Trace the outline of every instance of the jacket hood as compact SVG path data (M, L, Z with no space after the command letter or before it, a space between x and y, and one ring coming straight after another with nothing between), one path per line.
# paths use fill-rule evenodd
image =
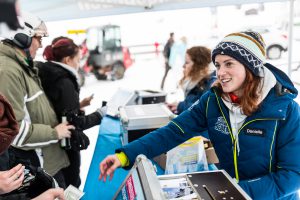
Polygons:
M43 63L39 62L38 61L37 66L39 69L39 75L43 81L43 82L51 85L51 84L56 82L58 80L65 77L68 77L75 82L79 91L79 88L76 77L75 76L73 73L64 68L60 65L56 63L52 62L47 62Z
M79 85L80 85L79 78L80 80L77 69L74 68L64 63L54 61L50 61L52 62L59 65L70 73L75 77L78 84Z
M277 82L274 88L270 91L268 95L263 102L261 106L260 110L257 114L258 119L259 118L276 118L283 119L287 117L287 114L288 108L292 101L296 98L298 94L298 90L294 87L294 85L290 79L284 72L279 69L268 63L267 64L266 62L265 67L271 71L275 77Z
M17 61L20 65L29 67L28 63L27 63L25 55L23 55L22 50L21 50L16 47L12 46L12 45L2 41L1 43L0 41L0 56L3 56L1 55L11 58L13 60Z
M291 98L294 99L296 98L298 94L298 90L295 87L293 83L289 77L282 71L269 63L265 63L264 66L270 70L274 75L277 81L278 82L283 86L281 87L288 89L290 93Z

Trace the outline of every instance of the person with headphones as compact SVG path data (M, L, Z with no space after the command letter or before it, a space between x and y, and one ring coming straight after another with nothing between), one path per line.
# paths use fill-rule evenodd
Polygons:
M29 13L22 12L22 17L24 21L24 28L13 31L0 43L0 92L5 96L12 105L19 127L19 131L12 143L12 145L9 149L10 158L12 162L25 164L43 168L56 179L60 187L66 188L64 178L61 170L69 165L69 161L66 152L60 146L59 140L70 137L71 133L70 129L74 129L74 126L63 123L59 124L54 111L42 88L40 81L38 77L37 69L34 65L33 60L35 58L37 50L42 47L42 38L48 36L48 31L43 21L39 18Z

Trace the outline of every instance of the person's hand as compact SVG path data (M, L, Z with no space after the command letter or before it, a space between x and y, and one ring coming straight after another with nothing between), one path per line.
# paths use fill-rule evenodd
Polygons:
M103 177L103 181L105 182L107 178L107 176L110 176L110 181L113 177L115 169L121 166L121 162L119 160L116 155L109 155L101 162L99 166L100 170L100 174L99 179L100 181Z
M93 98L93 93L92 95L83 99L80 103L80 108L83 108L89 105L90 105L90 103Z
M31 200L55 200L60 199L58 200L62 200L66 199L64 197L64 190L61 188L51 188L53 189L49 189L33 199Z
M176 102L168 104L167 103L168 108L174 113L178 112L177 111L178 103Z
M58 125L55 128L56 131L59 139L68 138L72 137L71 136L71 132L70 129L74 129L76 128L72 125L68 125L67 123L62 123Z
M24 171L25 167L20 164L18 164L13 168L9 170L5 171L0 171L0 194L3 194L8 193L20 187L23 181L24 177Z
M106 115L107 110L107 106L102 106L102 107L97 109L96 111L100 114L102 118Z

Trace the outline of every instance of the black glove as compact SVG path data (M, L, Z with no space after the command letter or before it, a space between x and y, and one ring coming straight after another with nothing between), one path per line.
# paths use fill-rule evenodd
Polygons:
M80 130L84 130L92 127L96 125L99 125L103 117L102 115L105 115L106 109L99 108L102 110L100 111L96 110L96 111L88 115L84 116L77 114L75 113L77 112L70 112L66 113L67 119L68 122L73 125Z
M84 115L80 115L83 113L78 113L78 111L74 111L76 110L72 111L69 111L64 113L64 116L68 117L67 118L68 123L73 125L77 128L83 129L82 128L82 124L84 123L82 118L84 118Z
M89 138L85 135L83 131L76 129L75 130L71 130L72 134L71 135L71 150L76 151L78 151L83 150L88 148L86 147L88 147L90 143Z

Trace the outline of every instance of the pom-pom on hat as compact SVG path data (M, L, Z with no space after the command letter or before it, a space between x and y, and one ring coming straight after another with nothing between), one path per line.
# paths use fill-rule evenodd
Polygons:
M215 57L220 54L223 55L227 55L237 60L250 70L255 76L262 76L262 73L260 73L266 58L265 44L263 38L259 33L251 31L247 31L243 32L239 32L230 34L224 37L224 38L215 48L212 52L212 60L215 64Z

